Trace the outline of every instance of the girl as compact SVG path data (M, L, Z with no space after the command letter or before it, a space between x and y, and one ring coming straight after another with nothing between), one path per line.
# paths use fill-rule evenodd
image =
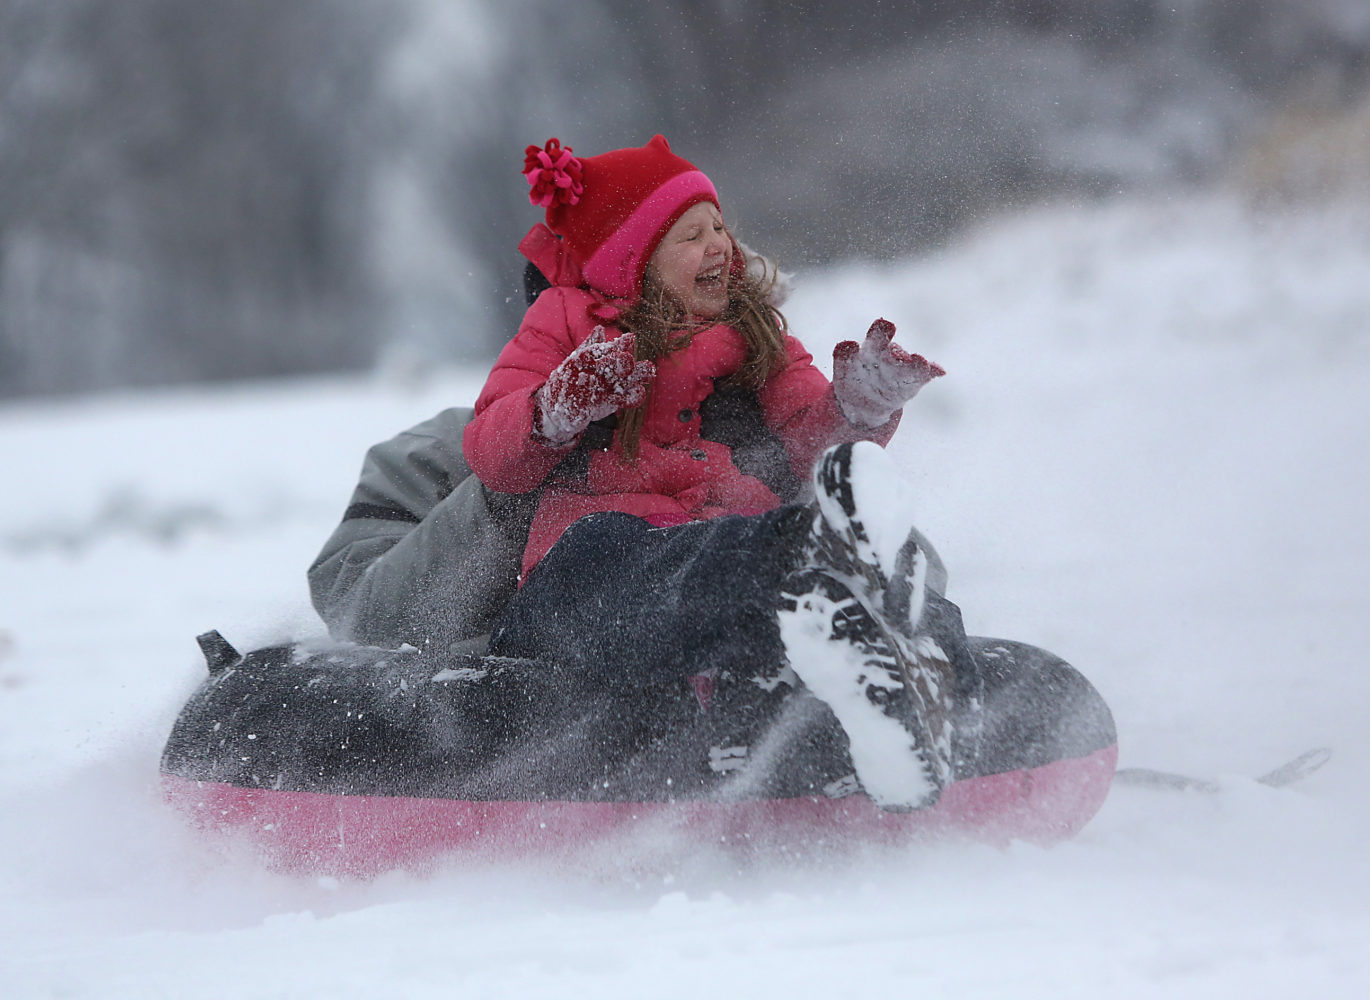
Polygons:
M533 203L547 207L547 224L535 226L520 247L553 285L529 308L518 333L501 354L475 406L475 418L464 432L463 451L476 476L490 489L517 494L543 489L522 563L526 575L572 522L595 511L625 511L659 527L736 513L759 513L795 496L825 446L861 438L886 443L898 423L898 408L941 369L890 344L894 327L878 322L863 350L851 342L838 348L836 386L830 385L798 341L788 335L761 279L746 270L742 253L723 223L716 192L706 176L672 152L658 135L646 145L578 160L555 139L528 151L525 166ZM768 462L747 469L710 430L719 393L752 412L742 444L756 451L765 438L774 442Z
M544 216L519 246L547 283L498 359L471 413L452 410L372 450L344 520L309 572L314 600L335 635L378 645L407 641L437 652L487 644L488 664L543 663L545 690L509 701L488 678L477 717L498 722L496 743L522 733L491 795L649 799L704 794L780 796L865 792L889 809L932 803L958 760L974 756L969 725L952 726L952 710L971 718L979 679L955 607L928 586L928 554L902 513L870 501L902 406L942 369L893 345L893 325L877 320L863 342L838 345L830 384L768 299L775 274L746 255L727 229L712 182L657 135L646 145L579 159L555 139L527 149L523 173Z
M931 801L950 774L951 656L924 627L924 559L908 524L884 528L889 555L879 556L870 511L860 509L858 465L879 466L880 451L831 446L856 441L886 443L898 424L899 408L942 369L893 345L893 325L877 320L862 346L849 341L838 346L831 384L792 335L726 227L713 183L658 135L645 145L578 159L556 139L527 149L524 172L533 202L547 211L520 246L549 282L493 368L463 435L464 458L487 489L512 494L539 493L522 562L524 584L494 631L490 653L575 663L594 675L689 679L716 688L720 678L776 686L787 665L834 711L848 734L856 770L867 792L887 806L913 806ZM820 514L796 504L820 455L817 483Z

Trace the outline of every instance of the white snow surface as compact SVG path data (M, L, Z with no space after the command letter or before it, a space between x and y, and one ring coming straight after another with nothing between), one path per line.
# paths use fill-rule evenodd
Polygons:
M473 400L484 372L432 373L424 383L332 379L6 405L0 417L0 991L7 997L551 998L921 996L944 998L1346 998L1370 996L1370 806L1367 802L1370 616L1370 205L1338 204L1256 214L1223 194L1044 208L991 223L931 259L805 274L786 314L818 358L883 314L901 328L896 340L949 370L915 401L891 447L913 491L899 494L944 556L970 632L1042 644L1072 661L1093 680L1116 712L1123 766L1156 766L1220 779L1219 795L1119 788L1078 838L1053 848L945 843L743 863L702 846L648 866L628 851L566 864L469 862L357 884L286 876L197 837L159 802L156 776L159 747L180 704L204 675L192 636L215 626L241 648L322 633L308 606L303 571L343 510L366 446L449 405ZM1314 745L1334 747L1330 764L1295 787L1273 791L1249 778Z

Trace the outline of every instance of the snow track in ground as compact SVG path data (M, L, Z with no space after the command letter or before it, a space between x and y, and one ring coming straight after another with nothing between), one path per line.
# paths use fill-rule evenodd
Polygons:
M944 844L819 860L768 859L743 869L707 847L644 843L587 857L583 869L473 865L355 885L290 880L199 842L158 805L156 759L175 709L203 674L192 636L215 626L241 647L318 632L305 597L303 570L341 512L367 444L475 394L484 372L458 373L416 386L331 380L0 407L0 841L0 978L6 997L499 997L694 998L720 990L752 997L824 997L852 992L949 998L1355 998L1370 993L1370 888L1366 650L1370 648L1370 280L1370 208L1354 204L1254 216L1223 196L1046 209L993 224L931 260L805 275L786 314L818 358L883 314L901 327L897 340L949 369L915 401L892 447L914 485L919 523L945 556L969 630L1044 645L1080 666L1115 708L1123 763L1219 776L1217 797L1119 788L1081 837L1051 851ZM1297 787L1274 791L1245 778L1319 743L1335 746L1334 760Z

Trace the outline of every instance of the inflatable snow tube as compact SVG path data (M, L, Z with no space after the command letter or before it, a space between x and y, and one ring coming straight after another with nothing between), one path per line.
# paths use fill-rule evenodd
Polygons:
M764 725L777 766L772 774L756 751L748 767L732 769L734 750L698 721L723 714L692 677L693 695L612 692L567 699L565 680L556 664L469 656L436 658L414 649L269 647L242 656L215 632L199 638L211 671L174 723L160 765L167 799L206 833L248 843L270 866L309 874L368 876L395 869L422 870L451 855L494 857L540 856L616 844L621 837L658 836L746 851L804 852L950 836L1002 844L1018 838L1046 845L1072 836L1096 813L1107 795L1117 758L1116 731L1107 705L1083 676L1053 654L1013 641L971 637L970 643L984 674L984 697L957 720L956 774L933 807L909 813L883 812L862 793L853 777L828 782L805 779L803 759L845 760L845 738L823 705L800 689ZM757 713L751 701L734 714Z

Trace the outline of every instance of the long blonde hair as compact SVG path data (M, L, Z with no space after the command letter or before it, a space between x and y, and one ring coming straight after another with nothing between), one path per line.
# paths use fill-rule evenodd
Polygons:
M782 368L786 360L785 339L787 324L783 315L768 299L779 273L770 273L764 266L757 275L749 268L729 279L727 306L719 316L708 321L690 317L660 282L650 265L644 275L642 297L619 317L619 326L636 334L636 357L654 362L688 346L696 334L717 324L727 324L743 335L748 359L726 382L752 389L760 388L772 374ZM620 411L618 423L623 457L633 462L638 456L646 403Z

